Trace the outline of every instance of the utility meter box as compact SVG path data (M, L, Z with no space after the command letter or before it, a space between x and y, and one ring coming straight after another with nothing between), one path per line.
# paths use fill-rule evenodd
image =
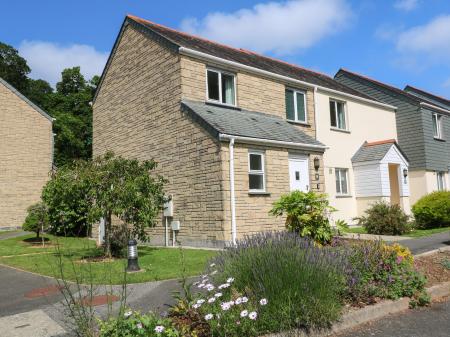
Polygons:
M179 231L181 226L181 224L179 220L173 220L171 223L171 227L173 231Z
M165 203L164 205L164 209L163 213L164 217L173 217L173 203L172 196L170 196L170 200Z

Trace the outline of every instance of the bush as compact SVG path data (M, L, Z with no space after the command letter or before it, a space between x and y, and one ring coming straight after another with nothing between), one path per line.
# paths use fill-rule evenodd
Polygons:
M36 238L40 238L39 237L40 232L46 230L49 226L49 221L46 206L41 202L31 205L27 210L28 214L22 227L23 231L30 231L36 233Z
M423 229L432 228L446 227L450 226L450 191L439 191L428 194L420 199L413 205L412 210L415 218L416 226Z
M99 321L100 330L99 337L132 337L136 336L149 337L176 337L181 336L178 332L172 325L171 320L160 318L151 313L147 314L143 314L131 310L124 313L121 317L110 319L106 321Z
M286 214L286 226L288 230L297 233L302 237L309 237L317 242L322 244L330 241L332 237L332 229L328 217L329 213L335 210L329 204L329 202L325 194L318 194L311 191L307 192L295 191L285 195L273 204L273 208L270 212L272 215L279 216Z
M409 222L409 218L398 205L391 205L385 202L377 202L365 211L366 215L356 219L358 220L358 224L363 226L369 234L386 235L401 235L407 232L411 229Z
M412 254L408 249L398 244L387 245L380 241L361 241L351 244L347 244L345 248L348 252L352 268L348 276L348 288L347 293L349 301L354 304L365 303L363 304L373 303L377 298L390 299L394 300L406 296L416 299L420 299L419 303L423 303L423 299L426 297L425 286L426 281L424 276L415 270Z
M47 207L50 225L50 232L56 235L67 236L88 236L90 231L90 227L88 219L88 213L91 202L88 197L89 186L83 178L80 171L76 163L74 167L65 166L58 169L47 183L43 189L42 198Z
M287 232L275 232L273 233L261 233L237 242L237 246L222 252L213 259L209 272L214 276L215 284L226 283L229 277L235 277L233 285L239 295L244 295L250 298L267 299L268 303L259 317L257 327L258 333L280 331L291 328L320 328L330 326L331 322L336 321L340 316L343 303L343 294L345 287L345 274L344 270L347 264L337 250L330 247L319 248L311 241L300 237L296 234Z

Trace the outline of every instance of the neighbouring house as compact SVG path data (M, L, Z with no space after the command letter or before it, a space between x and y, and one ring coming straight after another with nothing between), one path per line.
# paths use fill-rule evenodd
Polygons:
M410 184L410 200L412 205L422 196L433 191L447 189L449 185L450 151L449 137L450 133L450 110L449 101L445 99L408 86L403 90L341 68L334 77L337 81L377 100L397 107L396 115L398 143L409 160L409 172L407 172Z
M42 188L48 180L53 161L53 147L52 118L44 111L34 104L4 80L0 78L0 213L0 230L20 227L23 223L27 213L27 208L40 200Z
M142 159L154 158L159 164L158 172L168 179L166 189L173 201L173 214L167 218L162 217L158 226L151 231L153 243L159 244L173 240L173 232L165 233L165 224L178 228L176 236L184 245L209 246L222 246L246 235L261 231L283 229L285 221L268 215L273 203L283 194L295 189L325 192L324 166L323 157L326 146L315 135L319 127L316 112L319 99L326 96L379 107L389 116L393 115L392 108L335 81L331 77L242 49L237 49L184 33L132 16L126 16L102 76L93 105L93 155L99 155L109 150L124 156ZM360 139L348 161L365 140L373 141L372 136ZM386 138L395 138L395 127L390 125L394 132L386 132ZM329 114L329 103L325 112Z
M333 220L344 220L350 224L355 224L354 218L361 216L370 205L377 201L386 201L392 204L398 204L406 213L410 212L408 179L403 178L403 172L408 169L408 161L396 141L397 137L396 120L396 106L377 101L367 96L365 100L359 96L353 97L339 95L339 93L329 93L318 90L316 106L316 138L328 147L324 155L324 167L325 191L329 196L331 205L338 210L331 215Z

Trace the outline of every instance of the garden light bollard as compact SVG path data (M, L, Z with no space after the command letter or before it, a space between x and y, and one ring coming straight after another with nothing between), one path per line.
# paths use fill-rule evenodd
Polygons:
M138 260L137 241L134 239L132 239L128 241L128 265L126 271L128 272L132 272L139 271L140 269L138 262Z

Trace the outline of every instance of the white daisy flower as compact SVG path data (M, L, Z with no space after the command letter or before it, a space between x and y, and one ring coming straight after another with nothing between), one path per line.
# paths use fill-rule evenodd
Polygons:
M215 266L217 264L213 263L211 264L210 265L211 268Z
M208 284L207 286L206 284L206 289L209 291L211 291L215 289L215 288L212 284Z
M137 323L136 326L138 329L142 329L143 327L142 323Z
M192 307L195 309L199 309L197 308L201 307L201 304L196 304L198 303L194 304Z
M248 298L244 296L243 298L242 296L242 303L247 303L248 302Z
M234 280L235 279L231 277L227 279L227 283L232 283Z
M159 325L155 327L154 331L157 333L161 333L165 330L164 326Z
M198 299L196 303L198 304L202 304L206 301L203 299L199 299L199 301Z
M127 318L131 316L132 315L132 311L131 310L124 313L124 317Z
M217 274L218 271L216 270L212 272L211 271L211 275L213 275Z
M229 283L225 283L223 284L222 284L217 288L221 289L225 289L231 286L230 285Z
M213 297L208 299L208 303L212 303L215 302L216 298L217 297Z
M217 293L213 296L217 298L218 298L222 297L222 293L218 292L220 293Z
M212 319L213 318L213 314L207 314L206 316L205 314L205 318L204 316L205 320L207 320L207 321Z
M248 316L248 311L247 310L243 310L242 312L241 310L240 317L244 317Z
M248 315L251 320L256 320L257 316L257 312L254 311L252 312Z
M235 300L235 304L238 305L242 303L242 298L240 297Z
M264 298L262 299L261 299L259 303L260 303L261 306L267 305L268 301L268 300Z
M221 304L221 307L223 311L226 311L230 309L231 307L229 303L227 302L225 302Z

